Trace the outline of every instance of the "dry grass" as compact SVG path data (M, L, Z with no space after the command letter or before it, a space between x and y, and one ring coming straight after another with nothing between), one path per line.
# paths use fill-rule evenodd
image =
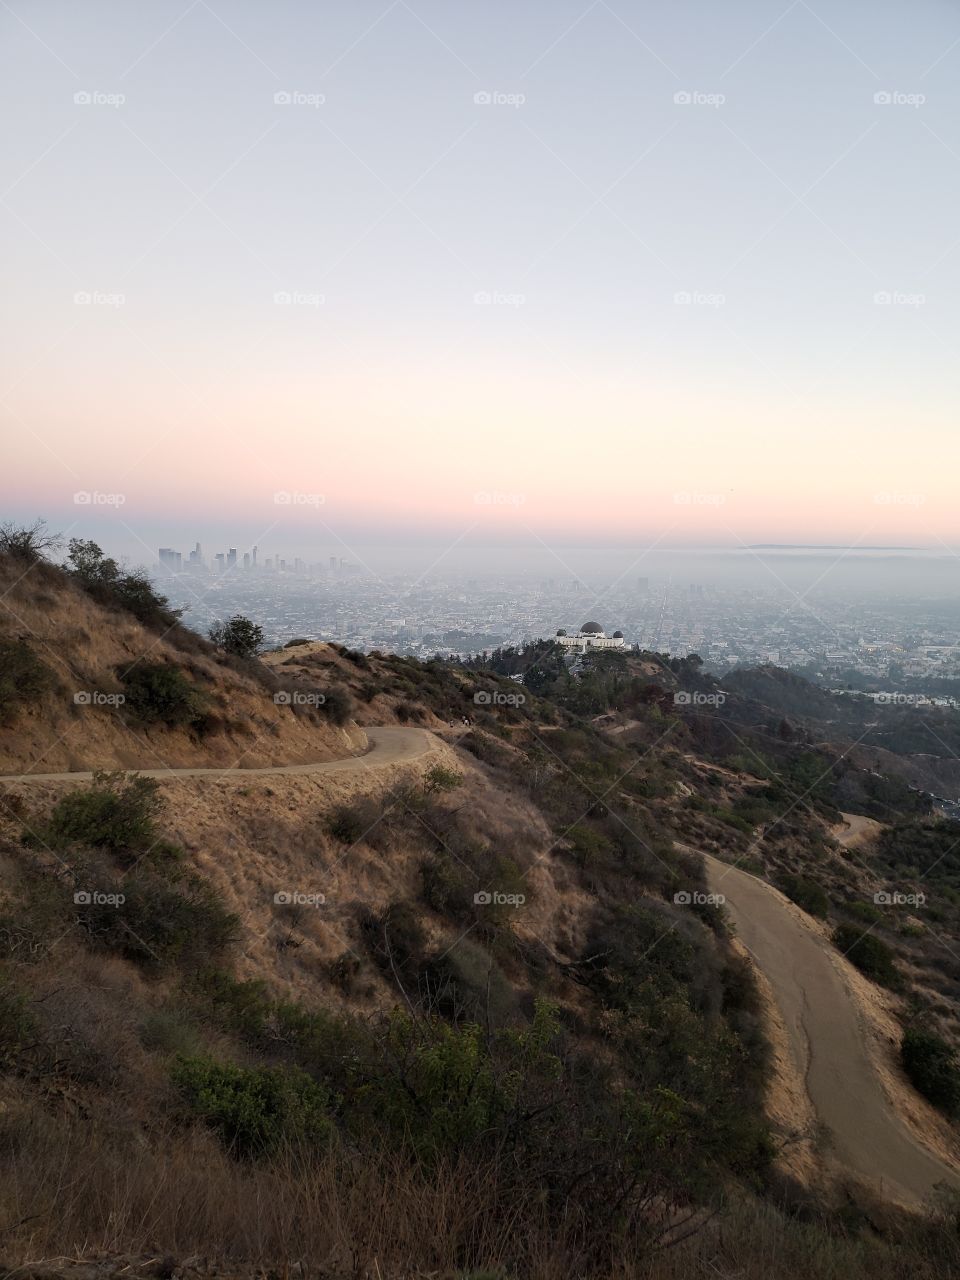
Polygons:
M611 1245L597 1239L573 1202L561 1221L549 1221L537 1194L505 1196L496 1169L459 1162L428 1173L394 1157L337 1152L310 1159L290 1155L269 1165L234 1162L200 1132L163 1133L157 1147L116 1134L99 1137L83 1125L7 1110L0 1121L0 1250L7 1265L30 1275L39 1259L158 1256L210 1258L219 1274L238 1275L269 1266L283 1272L297 1261L315 1277L393 1278L482 1274L519 1280L716 1280L717 1276L740 1280L857 1280L944 1280L958 1273L957 1238L944 1232L939 1247L917 1227L886 1221L889 1242L855 1229L846 1235L748 1198L737 1198L704 1229L676 1247L645 1254L639 1239Z

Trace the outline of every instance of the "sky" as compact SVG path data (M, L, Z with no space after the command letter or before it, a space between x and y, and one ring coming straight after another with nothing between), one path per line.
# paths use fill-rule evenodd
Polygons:
M953 0L636 4L558 0L497 3L152 0L149 4L7 0L0 7L0 101L5 117L0 208L6 286L0 328L0 413L4 431L0 509L17 520L36 517L149 563L160 544L318 549L487 547L506 564L520 550L801 543L960 548L960 506L955 501L960 270L960 6Z

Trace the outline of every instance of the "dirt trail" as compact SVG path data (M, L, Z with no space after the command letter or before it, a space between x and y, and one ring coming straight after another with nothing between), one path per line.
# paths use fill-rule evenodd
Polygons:
M787 1030L791 1054L818 1119L827 1132L830 1155L886 1197L913 1204L927 1200L936 1184L944 1181L960 1188L960 1174L923 1146L911 1133L885 1093L870 1054L860 1010L844 976L840 962L821 935L806 926L785 900L764 881L704 854L710 891L724 894L739 937L770 984Z
M881 823L874 819L859 814L841 813L844 822L833 829L831 834L839 843L848 848L855 848L873 839L883 828Z
M433 736L424 729L405 726L384 726L366 731L371 748L364 753L316 763L245 768L242 764L233 768L211 767L191 767L172 769L147 769L129 770L146 777L158 778L183 777L225 777L230 778L271 775L320 774L370 770L384 766L416 760L432 750ZM29 782L85 782L93 779L93 772L77 772L9 774L0 776L0 783Z

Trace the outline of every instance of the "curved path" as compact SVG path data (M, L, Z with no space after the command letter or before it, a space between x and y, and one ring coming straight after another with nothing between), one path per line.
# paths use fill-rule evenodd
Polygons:
M432 734L421 728L405 726L382 726L366 731L371 748L363 753L322 762L279 766L248 767L196 767L157 769L126 769L122 771L153 778L186 777L246 777L262 775L307 774L349 772L414 761L433 749ZM91 781L95 773L88 771L50 773L29 773L14 775L0 775L0 783L43 781Z
M771 887L752 875L704 854L709 889L724 895L739 938L769 982L787 1028L790 1049L817 1116L828 1131L832 1155L872 1187L897 1199L914 1203L926 1200L939 1181L960 1187L960 1176L913 1136L885 1094L869 1054L856 1002L823 937L805 926Z

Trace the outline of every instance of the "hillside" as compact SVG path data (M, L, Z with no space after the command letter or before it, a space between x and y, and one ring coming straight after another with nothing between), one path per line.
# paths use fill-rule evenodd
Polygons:
M836 980L837 1008L864 1055L864 1087L949 1183L960 1161L952 1122L909 1083L898 1054L900 1034L918 1017L955 1043L955 991L935 949L957 936L948 831L923 811L858 829L866 844L845 844L840 800L869 792L868 775L741 692L730 715L694 661L668 666L651 654L598 665L573 682L537 650L545 677L518 684L508 672L298 644L259 659L232 659L169 618L140 618L53 565L4 561L3 638L21 676L5 684L0 744L0 786L0 1258L23 1277L70 1273L64 1255L127 1275L301 1273L324 1277L631 1277L950 1276L960 1264L950 1201L883 1187L833 1149L807 1099L779 977L756 972L715 890L727 864L786 906ZM935 922L915 907L868 919L874 893L919 860L944 887ZM894 967L880 984L862 973L862 937L882 938ZM138 704L75 704L75 689L134 690ZM100 767L128 770L86 779L29 777ZM143 666L162 673L144 686L126 674ZM857 927L851 946L834 946L837 929Z

